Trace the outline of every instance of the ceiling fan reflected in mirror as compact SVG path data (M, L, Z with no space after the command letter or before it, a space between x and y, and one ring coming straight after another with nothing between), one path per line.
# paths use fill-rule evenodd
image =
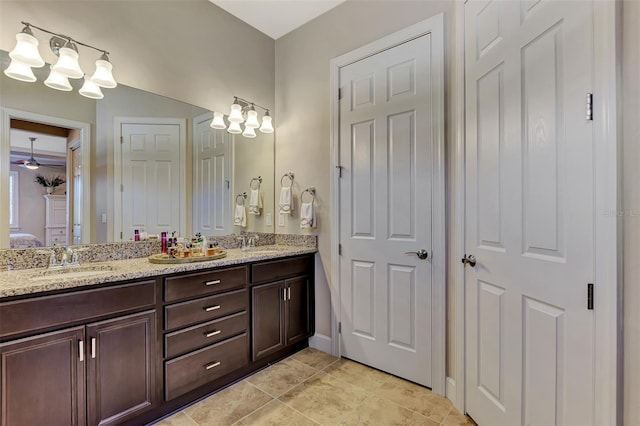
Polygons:
M47 164L41 163L36 160L34 156L34 150L33 146L34 142L37 138L33 137L29 137L30 143L31 145L30 156L27 160L26 154L20 159L21 155L12 152L11 155L12 159L11 164L18 165L18 166L32 170L35 170L42 166L51 167L66 167L66 165L59 162L54 159L51 164Z

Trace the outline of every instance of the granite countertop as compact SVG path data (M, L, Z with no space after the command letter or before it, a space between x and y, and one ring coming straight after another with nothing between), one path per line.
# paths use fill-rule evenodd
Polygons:
M48 276L41 276L47 268L27 269L0 272L0 299L13 296L29 295L41 292L90 286L100 284L176 273L202 270L212 268L274 259L291 256L314 253L318 250L314 247L285 245L265 245L244 251L237 249L227 249L227 257L216 260L184 264L151 264L147 257L106 262L81 263L81 267L89 265L98 269L104 269L97 273L85 276L67 277L63 274Z

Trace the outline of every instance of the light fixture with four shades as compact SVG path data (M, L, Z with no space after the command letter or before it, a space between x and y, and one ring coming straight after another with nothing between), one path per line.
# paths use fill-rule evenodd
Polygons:
M232 134L241 134L245 137L252 138L256 137L255 129L259 129L263 133L273 133L274 129L272 123L272 118L269 113L269 109L246 100L239 97L234 97L234 101L231 106L228 118L229 124L228 128L225 122L223 113L217 112L213 112L213 119L210 126L215 129L225 129ZM261 124L258 119L258 114L255 107L262 108L265 112ZM244 122L244 130L240 126Z
M53 89L70 92L73 88L68 80L84 78L84 83L78 92L83 96L94 99L100 99L104 97L101 88L115 88L117 84L112 73L112 65L109 60L107 51L78 41L70 37L50 31L26 22L22 21L25 26L21 32L16 35L17 44L9 54L11 61L9 66L4 72L8 77L25 82L35 82L37 79L31 68L39 68L45 65L38 48L39 43L31 28L37 29L52 36L49 41L49 45L52 51L58 58L57 62L50 66L50 73L44 84ZM102 53L101 57L95 62L96 68L93 75L89 77L82 70L79 63L78 45L84 46Z

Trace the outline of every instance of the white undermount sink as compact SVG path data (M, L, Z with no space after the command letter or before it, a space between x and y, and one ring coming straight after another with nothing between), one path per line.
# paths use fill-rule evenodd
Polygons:
M108 273L112 273L115 269L109 265L75 265L77 266L72 266L53 268L40 271L30 279L31 281L49 280L57 278L64 279L68 279L86 277Z

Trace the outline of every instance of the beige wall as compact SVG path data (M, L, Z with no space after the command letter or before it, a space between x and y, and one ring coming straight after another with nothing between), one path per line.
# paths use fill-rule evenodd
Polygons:
M313 232L319 236L320 262L316 269L316 329L319 334L330 336L330 290L329 279L331 271L330 223L331 207L330 178L332 173L330 155L330 94L329 65L331 59L439 13L445 12L445 72L447 88L449 88L452 10L453 1L348 1L276 41L276 110L278 116L276 142L276 194L280 193L279 180L282 174L292 170L295 174L294 192L297 198L303 189L309 186L315 186L317 190L317 206L318 228ZM276 233L306 233L299 228L298 215L294 214L283 227L276 226ZM447 137L448 153L452 152L452 145ZM447 113L447 122L452 117Z
M623 161L623 209L622 214L624 242L624 252L623 256L624 268L623 306L624 312L623 322L624 326L624 414L623 425L640 425L640 331L640 192L639 188L640 176L640 26L640 1L623 1L622 95L623 119L622 141Z

